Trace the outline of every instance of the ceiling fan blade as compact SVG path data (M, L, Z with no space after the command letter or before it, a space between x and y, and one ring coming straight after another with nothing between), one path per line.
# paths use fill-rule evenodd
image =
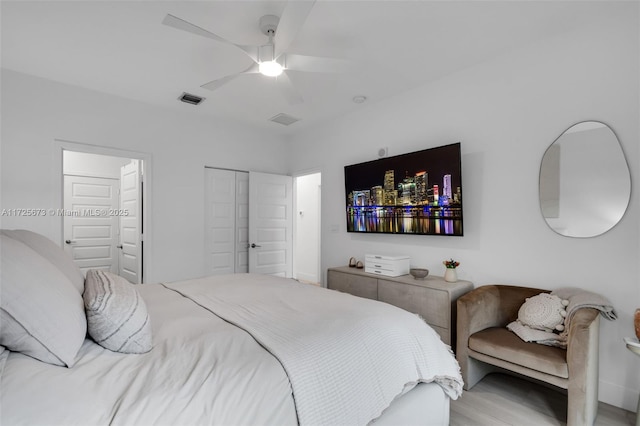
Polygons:
M315 0L289 0L286 5L278 24L274 38L275 48L275 57L277 58L288 49L290 45L296 37L315 3Z
M276 78L276 84L278 88L284 97L290 105L294 105L302 103L303 99L299 92L295 88L293 84L289 78L286 73L283 73Z
M233 80L239 76L243 75L259 73L257 64L253 64L244 71L217 79L202 85L201 87L212 91Z
M196 25L168 13L164 19L163 18L162 24L197 35L201 36L234 46L240 49L251 58L254 62L258 63L258 48L253 46L248 46L238 45L227 40L215 34Z
M288 54L284 54L284 61L286 69L294 71L314 72L335 73L339 73L352 71L355 68L353 62L347 60L331 58L309 56L286 53Z
M225 76L225 77L215 80L212 81L202 85L201 87L212 91L218 88L239 76L241 74L235 74L233 75Z

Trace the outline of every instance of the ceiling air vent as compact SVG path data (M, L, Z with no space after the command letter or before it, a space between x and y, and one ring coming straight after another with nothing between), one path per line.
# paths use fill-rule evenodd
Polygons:
M200 97L195 95L184 92L183 93L178 99L183 102L194 105L199 105L205 98Z
M269 121L271 121L287 126L292 124L300 120L300 119L294 117L283 113L280 113L269 119Z

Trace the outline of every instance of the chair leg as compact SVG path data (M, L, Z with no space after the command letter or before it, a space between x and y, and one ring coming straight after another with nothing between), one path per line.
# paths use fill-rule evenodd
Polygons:
M593 425L597 415L598 404L597 393L595 398L586 395L584 390L568 388L568 395L567 426L580 426Z
M467 357L465 368L461 368L464 382L463 390L469 390L479 382L483 378L488 374L499 370L491 365L475 359L470 357Z

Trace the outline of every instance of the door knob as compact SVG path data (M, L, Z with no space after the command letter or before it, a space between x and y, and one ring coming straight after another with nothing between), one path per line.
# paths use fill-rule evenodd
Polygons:
M75 241L69 240L65 240L65 243L71 245L71 244L75 244L77 242Z
M259 245L254 244L256 243L252 243L250 247L253 248L258 248L262 246Z
M123 245L121 244L119 245L117 245L116 248L121 249L123 248Z

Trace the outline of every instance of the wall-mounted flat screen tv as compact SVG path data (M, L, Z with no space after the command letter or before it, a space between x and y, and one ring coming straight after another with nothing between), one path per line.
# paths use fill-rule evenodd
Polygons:
M346 212L347 232L459 236L463 236L463 210L460 143L452 144L391 157L387 157L363 163L345 166Z

